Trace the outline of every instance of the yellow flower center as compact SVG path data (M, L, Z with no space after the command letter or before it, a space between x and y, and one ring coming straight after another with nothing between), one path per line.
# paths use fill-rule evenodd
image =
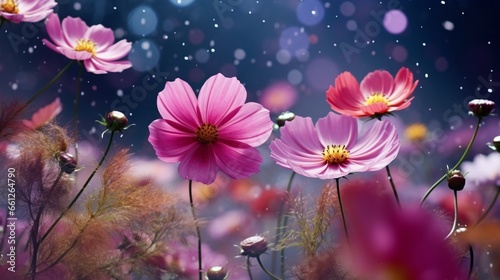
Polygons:
M384 103L388 106L389 102L386 97L382 93L378 92L373 93L373 94L366 98L365 105L368 105L366 106L376 103Z
M96 44L94 41L87 39L83 38L78 41L76 46L75 47L75 51L86 51L92 54L93 55L95 55L96 49L95 51L96 45Z
M5 2L1 4L1 9L2 11L7 12L13 14L18 14L19 12L18 6L17 5L14 0L6 0Z
M345 145L330 145L326 146L322 153L324 161L331 164L334 163L341 163L348 159L349 155L349 151L345 149Z
M216 142L218 138L218 131L216 127L214 125L210 124L202 124L196 131L196 139L199 143L204 144L208 144Z
M425 140L427 136L427 130L426 126L420 123L416 123L411 125L406 128L405 133L406 138L411 141L415 142L419 142Z

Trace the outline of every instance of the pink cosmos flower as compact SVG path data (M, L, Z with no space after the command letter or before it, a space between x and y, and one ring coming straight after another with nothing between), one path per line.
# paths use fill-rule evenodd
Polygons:
M315 128L310 117L297 117L292 121L287 123L281 130L281 139L277 139L270 144L271 156L280 166L290 169L304 176L325 179L339 178L354 172L374 171L382 169L395 159L398 153L400 146L396 129L392 124L386 121L377 122L372 125L364 125L358 135L358 127L356 119L349 116L341 116L330 112L326 117L319 119Z
M79 18L66 17L61 23L58 15L54 13L48 16L46 24L47 32L54 43L43 38L43 43L53 50L64 55L70 59L75 60L82 61L87 71L97 74L104 74L108 72L120 72L133 66L129 61L116 61L127 55L131 49L131 43L124 39L114 44L114 35L112 30L101 25L96 25L88 27L86 23Z
M53 0L41 0L37 1L29 0L0 0L0 23L2 20L2 18L15 23L26 22L37 22L42 20L46 18L49 14L53 12L53 8L58 4Z
M23 120L23 124L27 127L29 128L36 129L44 125L54 119L62 110L62 106L59 98L56 98L53 102L48 105L43 107L33 114L31 120Z
M341 252L339 256L348 272L356 279L402 279L417 280L466 279L465 269L469 264L460 267L459 249L453 248L452 241L443 239L449 230L448 224L420 207L411 207L399 208L389 193L382 193L377 189L368 184L345 187L343 195L346 207L345 211L349 232L349 244L345 238L341 244Z
M163 119L154 120L149 127L150 132L149 141L155 150L158 157L165 162L180 162L179 173L183 178L209 184L214 181L218 170L235 179L247 177L258 172L262 158L259 152L255 147L264 143L270 136L273 124L270 118L268 110L256 103L245 103L246 97L246 91L242 84L235 78L226 78L220 73L209 78L202 87L197 100L192 88L184 80L177 79L173 82L167 82L164 90L158 94L158 109Z
M380 118L384 115L395 111L404 109L410 106L411 101L414 97L409 98L412 93L418 84L418 80L414 82L412 72L407 68L402 67L393 79L390 73L384 70L378 70L370 73L362 80L360 86L354 76L349 72L345 72L341 74L336 78L334 86L330 86L326 93L327 100L333 110L341 114L356 117L371 117Z

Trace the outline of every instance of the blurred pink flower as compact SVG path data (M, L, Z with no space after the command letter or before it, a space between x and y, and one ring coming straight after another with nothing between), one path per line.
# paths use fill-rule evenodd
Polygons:
M54 119L62 110L62 105L59 98L56 98L55 101L44 107L43 107L33 114L31 120L23 120L23 124L27 127L29 128L36 129L44 125Z
M290 169L304 176L325 179L339 178L354 172L376 171L383 168L396 158L400 145L395 127L387 121L376 122L371 125L364 125L358 135L358 125L356 119L349 116L341 116L330 112L326 117L319 119L315 128L310 118L297 117L281 129L281 139L277 139L270 144L271 156L280 166Z
M128 60L116 61L127 55L131 49L131 43L124 39L114 44L114 36L113 32L110 28L106 28L100 24L88 27L86 23L79 18L67 17L61 23L58 15L54 13L48 16L46 23L47 32L54 43L44 38L43 43L56 52L63 54L68 58L74 60L82 61L87 71L97 74L104 74L108 72L120 72L131 67L132 65Z
M500 186L500 153L496 152L493 152L488 155L479 154L475 156L472 162L467 161L462 163L460 168L463 173L466 174L466 188L479 189L477 188L487 187L491 188Z
M405 109L410 106L411 101L414 97L409 98L412 93L418 84L418 80L414 82L412 72L407 68L402 67L398 72L395 78L388 72L384 70L377 70L368 74L362 81L360 85L354 76L349 72L345 72L339 75L335 80L334 86L330 86L326 93L327 100L333 110L341 114L356 117L372 117L379 118L394 111Z
M358 279L403 279L416 280L467 279L464 269L460 267L460 260L457 249L452 247L452 241L443 239L449 230L446 223L419 207L410 207L399 209L389 193L382 193L368 184L344 188L343 198L347 206L345 210L350 239L342 241L340 258L351 275Z
M41 0L37 1L29 0L0 0L0 22L5 19L14 23L27 22L37 22L42 20L46 18L49 14L53 12L53 8L58 4L53 0Z
M149 141L153 146L158 157L165 162L180 162L179 173L183 178L207 184L211 183L215 180L218 169L234 179L247 177L258 172L262 157L255 147L264 143L270 136L273 124L269 115L269 111L259 104L251 102L244 104L247 96L244 86L235 78L226 78L220 73L209 78L202 87L197 101L195 94L189 85L182 80L177 79L173 82L167 82L164 90L158 94L158 109L163 119L154 120L149 127L150 132Z

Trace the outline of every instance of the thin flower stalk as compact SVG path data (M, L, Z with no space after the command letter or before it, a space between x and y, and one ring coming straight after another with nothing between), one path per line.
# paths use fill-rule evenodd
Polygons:
M257 255L257 260L259 264L263 271L273 279L277 280L281 280L282 279L276 276L266 269L264 265L263 265L261 260L259 255L258 257Z
M386 170L388 178L388 179L390 183L394 196L399 207L401 207L401 206L398 194L390 171L389 165L386 166Z
M461 157L455 165L447 172L450 172L456 169L465 159L465 158L469 152L476 137L482 120L482 117L478 117L478 120L476 124L474 132L470 141L464 152ZM430 187L421 200L420 205L422 206L425 201L427 198L438 185L448 177L448 173L445 173L443 176Z
M189 194L190 204L193 218L194 222L195 220L196 226L198 249L198 260L199 276L199 280L202 280L203 277L202 260L201 237L200 229L198 224L197 221L196 213L193 200L192 189L192 180L189 180Z
M110 149L113 139L114 133L116 132L112 131L110 137L108 144L104 153L101 159L89 177L75 197L68 206L58 217L52 224L42 237L39 242L40 245L47 237L57 224L62 218L71 208L76 202L90 182L103 163Z
M449 233L445 238L446 239L447 239L455 233L458 223L458 203L457 194L457 190L453 190L454 192L454 218L452 227Z
M348 228L347 230L347 228L345 216L343 208L341 196L339 183L339 179L337 177L336 182L336 187L338 199L340 209L342 220L344 230L347 241L349 242Z
M500 194L500 186L497 186L496 188L496 192L492 201L486 210L479 219L475 225L477 225L481 223L488 215L494 206Z

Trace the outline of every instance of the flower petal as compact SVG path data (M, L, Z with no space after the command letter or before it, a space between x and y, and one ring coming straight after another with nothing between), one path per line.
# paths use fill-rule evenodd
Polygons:
M181 130L180 130L173 126L168 121L161 119L159 119L152 122L149 126L149 130L150 134L148 140L152 145L159 159L166 162L178 162L188 150L192 150L198 144L193 134L188 134Z
M358 130L357 121L353 117L337 115L331 112L325 117L319 119L316 125L316 130L319 139L324 148L328 145L345 145L348 150L352 148L355 144L357 140L358 134Z
M49 36L54 43L56 45L62 47L68 48L72 48L75 46L73 45L69 45L66 41L62 33L60 20L58 14L54 13L52 13L47 17L46 24L45 22L47 32ZM44 38L44 43L47 45L49 44L45 43L46 40Z
M247 95L246 90L237 78L228 78L219 73L211 77L205 82L200 91L198 98L199 107L203 123L211 124L218 126L219 123L228 113L233 111L245 103Z
M293 150L303 151L307 153L317 154L321 154L324 148L319 139L315 128L310 117L303 118L305 117L296 116L294 120L287 122L285 126L281 128L281 140Z
M105 50L113 44L114 40L114 36L113 31L109 28L105 28L103 25L99 24L100 25L95 25L90 27L85 33L83 38L86 38L92 40L95 44L96 42L96 52L99 52Z
M132 44L124 39L102 50L101 51L96 53L96 58L97 56L100 60L109 61L114 61L120 59L129 54L130 51L132 47Z
M359 110L359 106L362 105L365 100L360 91L358 82L354 76L349 72L343 72L336 78L334 86L330 86L326 93L327 100L333 110L344 115L349 115L357 117L363 116L363 113Z
M60 52L68 58L73 60L77 60L82 61L90 59L92 56L92 54L86 51L75 51L74 49L66 48L61 48L63 47L59 48Z
M259 172L259 168L263 158L257 149L243 143L232 143L228 145L222 142L219 142L214 145L214 152L217 164L220 170L231 178L236 179L245 178Z
M86 32L89 28L85 22L79 18L67 17L62 21L62 34L66 40L66 44L74 48L79 40L83 38Z
M59 98L57 98L51 103L43 107L33 114L33 115L30 121L28 121L24 120L23 123L27 126L34 129L38 128L49 122L57 116L62 110L62 105Z
M222 120L218 128L219 132L219 137L225 139L229 139L242 142L254 147L263 144L269 137L272 132L273 123L270 118L269 111L259 104L255 103L246 103L240 107L236 114L227 120Z
M187 180L191 180L205 184L210 184L214 182L217 174L217 165L213 150L213 145L196 145L191 149L187 150L182 157L181 162L178 168L180 176Z
M418 80L413 83L413 74L408 68L402 67L398 72L395 77L394 84L395 84L393 94L388 97L390 105L394 105L402 103L406 99L411 95L418 84Z
M361 92L365 98L370 96L375 93L381 93L385 96L390 95L393 90L393 79L392 75L388 72L384 70L377 70L367 74L361 82L360 86Z
M132 65L129 61L107 61L101 60L95 57L90 58L84 61L84 64L87 70L87 71L92 72L96 74L103 74L109 72L121 72L133 66Z
M158 94L157 103L158 109L163 119L171 120L178 123L190 131L195 132L202 124L197 115L198 113L198 108L195 94L189 84L182 80L177 78L175 81L166 83L165 88Z

